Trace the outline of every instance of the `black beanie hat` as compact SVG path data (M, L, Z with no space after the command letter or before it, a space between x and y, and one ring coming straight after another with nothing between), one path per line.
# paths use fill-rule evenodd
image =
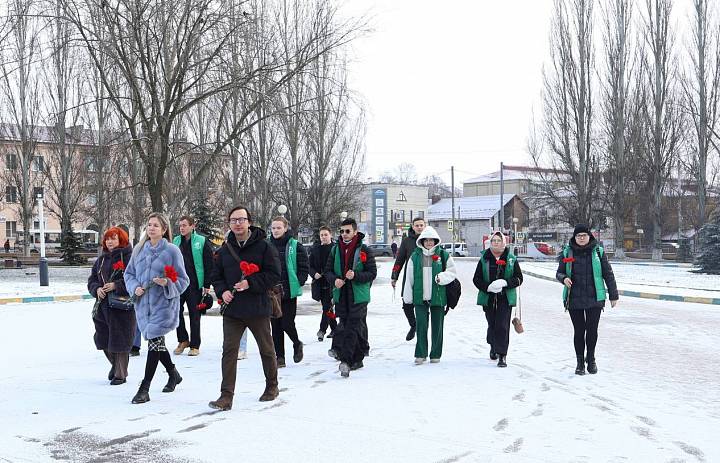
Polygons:
M581 224L577 224L574 229L573 236L574 239L576 235L580 233L585 233L591 236L591 232L587 225Z

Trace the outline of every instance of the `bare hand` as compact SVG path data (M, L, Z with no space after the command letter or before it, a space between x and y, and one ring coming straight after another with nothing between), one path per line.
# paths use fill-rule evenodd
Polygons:
M202 290L202 294L203 296L207 295L210 291L210 289L208 288L203 288Z
M168 279L166 278L156 277L152 279L154 283L160 286L167 286L168 282Z
M394 289L396 286L397 280L391 280L391 285Z
M138 296L142 296L144 294L145 290L141 287L137 287L135 290L135 295Z
M100 288L98 288L96 294L97 292L97 297L100 299L104 299L106 295L106 293L102 287Z
M249 288L249 284L247 280L241 280L233 286L236 290L241 291L247 290Z
M339 278L335 280L335 287L339 289L340 287L341 289L343 285L344 287L345 281Z
M222 295L222 298L225 303L228 304L232 301L234 297L231 291L226 290Z
M571 288L573 283L572 283L571 279L566 277L563 281L564 285L568 288Z
M116 286L114 282L110 282L108 283L104 284L102 288L105 293L107 293L116 289Z
M612 308L616 307L618 300L611 300L610 303Z
M348 270L347 274L346 272L346 277L348 280L352 280L354 278L355 274L353 270Z
M316 280L321 278L321 275L319 273L315 273L314 277Z

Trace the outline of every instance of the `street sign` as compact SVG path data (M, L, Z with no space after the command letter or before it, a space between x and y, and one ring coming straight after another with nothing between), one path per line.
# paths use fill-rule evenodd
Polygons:
M526 233L524 232L517 232L516 235L516 243L519 244L524 244L526 239Z
M453 221L448 219L447 226L448 231L452 231L453 229Z

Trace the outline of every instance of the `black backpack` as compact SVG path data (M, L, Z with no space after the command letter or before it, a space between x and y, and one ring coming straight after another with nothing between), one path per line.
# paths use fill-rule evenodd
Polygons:
M458 305L461 294L461 286L460 282L457 278L445 286L446 292L446 309L453 309ZM449 256L443 260L443 271L447 270L446 269L446 262Z

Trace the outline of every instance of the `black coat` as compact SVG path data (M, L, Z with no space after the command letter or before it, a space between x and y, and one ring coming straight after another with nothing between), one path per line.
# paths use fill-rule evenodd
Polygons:
M271 236L269 242L274 246L279 258L281 273L281 277L280 281L283 286L283 300L290 300L290 291L288 270L287 266L286 247L291 236L289 231L278 240ZM309 270L308 261L308 257L304 246L298 242L296 255L297 273L296 273L300 286L304 285L307 279Z
M318 285L322 289L331 288L332 285L324 278L322 276L324 272L331 250L336 243L332 243L325 245L316 242L312 247L309 256L309 274L312 280L312 285ZM316 280L315 280L314 276L317 272L322 277Z
M572 274L571 279L573 283L570 293L570 299L569 310L582 310L592 308L603 308L606 301L597 301L597 295L595 287L592 266L592 252L598 252L596 248L598 244L594 237L591 237L589 244L584 247L579 247L573 237L570 241L570 245L573 251L573 256L575 260L572 264ZM602 254L601 261L602 276L607 288L608 295L610 300L617 300L619 297L616 283L612 269L605 253ZM556 276L557 280L562 283L566 277L566 264L562 262L563 256L561 252Z
M504 275L497 275L498 267L496 260L497 260L489 249L484 255L484 260L488 261L489 278L489 282L483 281L482 268L482 260L479 260L474 274L473 281L474 285L480 290L487 292L489 284L498 279L504 279ZM507 282L507 286L499 293L488 293L490 297L490 303L499 296L497 300L498 304L507 304L507 299L506 290L518 287L523 283L523 277L519 263L516 259L512 277ZM499 259L503 260L507 260L510 248L506 248Z
M272 305L267 291L280 280L280 262L275 248L267 241L265 232L258 227L250 226L250 238L240 247L234 234L229 233L226 241L216 254L216 258L211 279L216 295L220 300L224 291L232 291L233 285L241 279L242 274L239 263L226 247L231 246L240 259L259 266L260 271L247 277L249 288L242 292L236 291L233 299L224 312L224 316L235 318L244 318L266 316L271 316Z
M330 282L333 288L336 278L345 279L345 284L340 290L340 294L339 301L335 301L335 310L338 316L342 318L354 318L367 316L367 303L355 303L352 288L353 282L362 283L371 283L377 277L377 268L375 259L371 249L361 241L364 239L364 234L358 231L358 242L357 246L360 246L361 252L365 252L367 258L363 265L363 271L355 273L353 280L346 280L344 276L335 274L334 267L334 259L330 256L326 263L324 274L327 281ZM336 243L336 252L341 252L339 243Z
M391 280L398 280L401 270L417 246L417 240L418 236L412 228L408 232L408 236L403 239L397 254L391 275ZM403 284L400 288L404 287L405 276L405 272L403 269Z
M107 305L107 297L101 301L100 308L93 320L96 327L94 338L97 349L105 349L115 353L130 352L136 329L136 318L134 310L126 310L112 309ZM95 262L88 280L88 290L92 296L97 297L97 290L106 283L110 282L110 277L113 271L112 266L121 259L127 266L132 253L132 247L116 248L111 252L104 252ZM112 280L115 284L116 289L114 291L118 296L128 296L122 272L118 272Z

